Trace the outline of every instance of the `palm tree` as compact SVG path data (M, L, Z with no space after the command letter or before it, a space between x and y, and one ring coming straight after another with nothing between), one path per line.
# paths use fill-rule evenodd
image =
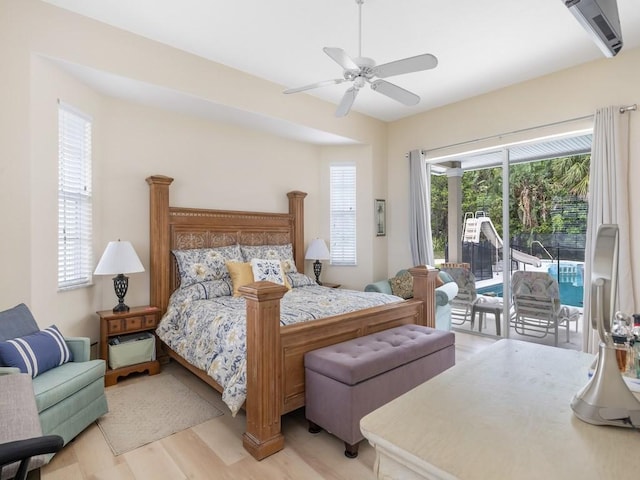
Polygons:
M511 234L566 232L563 215L567 210L565 204L578 203L584 204L588 194L590 155L577 155L568 157L517 164L510 167L509 172L510 195L511 199L510 216ZM495 225L501 235L502 213L502 170L500 166L486 169L464 172L462 179L463 198L462 203L463 212L485 211L494 221ZM443 247L447 240L447 177L432 175L431 196L431 205L432 231L434 239L434 248ZM553 213L558 210L558 204L563 206L562 214Z
M564 189L570 192L571 194L586 200L588 192L590 160L590 155L576 155L578 156L563 157L552 162L552 168L554 172L554 176L559 179Z

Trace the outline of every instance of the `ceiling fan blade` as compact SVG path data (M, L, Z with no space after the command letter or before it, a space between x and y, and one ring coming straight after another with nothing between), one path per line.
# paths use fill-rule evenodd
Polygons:
M348 114L354 102L358 92L358 89L354 87L350 87L345 93L335 113L335 117L342 117Z
M420 71L431 69L437 67L438 61L436 57L430 54L424 54L391 62L377 66L374 70L376 76L380 78L386 78L392 76Z
M300 92L315 88L338 84L342 83L347 80L343 78L335 79L323 81L308 85L300 87L285 90L283 93L286 94L291 94Z
M359 70L358 66L352 58L348 56L346 52L343 49L335 47L324 47L323 51L342 67L345 70Z
M371 83L371 88L375 91L382 94L403 104L409 106L418 104L420 100L419 96L394 84L391 83L384 80L377 80Z

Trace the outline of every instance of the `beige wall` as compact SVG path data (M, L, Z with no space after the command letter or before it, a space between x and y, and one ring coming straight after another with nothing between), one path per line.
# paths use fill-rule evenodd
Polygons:
M324 274L328 262L323 262L323 272L321 279L359 290L374 279L380 279L386 276L385 263L373 260L377 258L384 258L380 245L374 232L374 209L372 181L372 150L370 146L350 146L342 147L324 148L322 152L321 185L321 195L324 203L329 204L329 164L355 163L357 176L356 185L356 213L358 221L357 240L357 266L330 267ZM320 220L322 226L321 231L330 232L328 215L323 215Z
M4 222L0 252L4 273L0 281L0 310L24 301L30 306L42 327L56 322L67 335L90 335L95 342L99 334L95 310L112 308L116 301L110 278L94 277L94 287L57 292L56 247L57 225L57 103L58 97L94 117L94 254L96 263L108 241L121 237L133 243L144 265L148 267L148 187L144 179L151 174L163 174L176 178L171 188L172 204L186 206L286 212L288 204L285 192L295 189L307 191L305 219L306 241L318 236L329 239L325 170L331 161L352 158L359 167L358 204L365 213L358 220L360 266L341 273L342 267L325 266L322 278L360 289L371 280L375 254L384 251L386 239L374 242L367 204L372 206L374 197L385 196L386 124L356 113L338 121L334 118L334 106L305 95L284 97L280 86L124 32L34 0L3 0L0 4L0 56L3 66L0 118L0 215ZM60 60L172 89L216 103L353 139L359 146L322 146L290 140L251 129L159 109L102 95L59 68ZM131 274L127 304L136 305L148 302L148 274Z
M30 196L30 231L25 242L30 246L30 269L24 273L30 281L29 307L36 313L42 327L55 323L68 335L89 335L96 340L99 332L97 321L91 321L92 313L101 308L99 296L100 288L83 288L57 293L57 257L58 215L57 193L58 181L58 99L75 106L93 117L94 170L97 170L104 158L101 147L104 143L102 123L102 112L105 104L104 99L88 88L52 67L50 63L35 55L31 59L30 148L30 181L27 185ZM96 212L94 222L94 236L97 249L101 245L102 221L100 209L94 208ZM101 190L100 183L96 182L94 195L99 199ZM11 256L5 260L11 262L19 259Z
M175 205L281 211L286 210L286 190L307 190L306 239L329 237L327 183L328 166L332 161L355 160L358 168L358 267L330 267L325 261L323 279L358 289L411 263L408 236L408 162L404 155L413 148L429 149L587 115L603 105L639 103L640 50L624 52L613 59L605 59L389 124L355 113L339 120L333 116L334 106L307 95L283 96L282 87L34 0L3 0L0 4L0 59L3 69L0 99L0 214L3 221L0 249L4 275L0 276L0 310L24 301L32 308L42 326L57 322L67 334L98 336L94 310L110 308L115 301L110 279L95 277L95 287L64 292L56 291L55 238L56 101L59 97L87 111L94 119L95 262L110 239L127 238L133 242L144 264L148 266L148 188L143 178L152 174L173 175L172 198ZM60 69L49 57L175 90L212 102L350 138L359 144L352 146L319 146L294 141L240 127L148 107L102 95ZM127 302L134 306L148 301L148 273L132 275ZM638 178L640 147L640 112L631 115L631 178ZM373 199L387 198L387 237L376 237L373 225ZM639 235L638 207L631 205L633 238ZM640 256L634 250L633 270L640 268Z
M388 241L390 271L407 264L410 259L407 216L408 206L407 190L409 174L406 152L418 148L429 150L459 143L591 115L599 107L640 103L640 48L621 53L613 59L604 59L530 81L392 123L389 128L388 181L388 196L394 200L388 207L391 231ZM640 176L640 110L630 114L630 150L631 226L632 238L640 238L640 204L634 198L635 181ZM533 129L519 134L481 142L482 146L534 138L555 133L571 131L585 126L583 121L557 125L550 128ZM640 271L640 244L634 241L632 267L634 272ZM640 277L635 274L635 299L640 302Z

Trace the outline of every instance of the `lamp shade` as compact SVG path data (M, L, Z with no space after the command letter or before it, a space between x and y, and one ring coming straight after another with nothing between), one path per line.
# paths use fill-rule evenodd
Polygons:
M137 255L132 245L129 241L122 241L118 240L109 242L94 272L95 275L125 274L130 273L143 272L144 268Z
M305 258L309 260L325 260L330 259L330 253L328 248L326 244L323 239L317 238L311 242L306 252Z

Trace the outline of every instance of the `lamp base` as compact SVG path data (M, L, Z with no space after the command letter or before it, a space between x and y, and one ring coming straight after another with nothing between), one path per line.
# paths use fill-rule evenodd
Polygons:
M313 264L313 268L316 279L316 281L318 285L322 285L321 280L320 282L320 277L322 266L321 262L317 259Z
M118 303L113 309L114 314L115 313L127 312L131 309L124 303L124 298L127 292L128 288L128 277L123 274L119 274L115 277L113 277L114 287L115 292L118 299Z
M116 313L128 312L130 309L130 307L125 304L121 302L122 303L118 303L113 309L113 312Z

